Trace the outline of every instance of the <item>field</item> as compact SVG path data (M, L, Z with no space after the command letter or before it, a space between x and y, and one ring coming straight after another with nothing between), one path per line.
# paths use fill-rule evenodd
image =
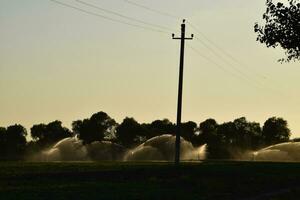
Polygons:
M53 199L57 200L62 199L139 199L180 199L184 200L189 199L272 199L296 199L300 193L300 163L280 163L207 161L202 163L184 163L179 167L175 167L170 163L133 163L111 162L67 162L45 163L11 162L0 162L0 199L10 200L11 199Z

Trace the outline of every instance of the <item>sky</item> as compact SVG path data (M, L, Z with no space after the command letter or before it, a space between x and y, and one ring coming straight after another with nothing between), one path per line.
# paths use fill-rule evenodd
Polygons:
M62 5L49 0L0 0L0 89L1 93L0 104L0 125L5 127L16 123L23 124L28 130L33 124L46 123L56 120L61 120L65 126L70 128L72 121L87 118L99 111L105 111L120 124L126 116L133 117L140 122L150 122L157 119L167 118L174 122L176 121L179 52L180 45L178 40L172 40L171 34L174 32L179 37L181 19L187 19L187 34L195 34L194 40L187 42L185 57L183 105L182 117L183 121L191 120L199 123L209 118L214 118L220 123L242 117L263 124L266 119L274 116L286 119L294 137L300 137L300 108L298 104L300 99L300 62L294 62L281 64L276 61L285 55L281 49L266 48L263 44L258 43L253 28L255 22L262 22L262 15L265 10L264 0L241 1L237 0L191 0L187 1L175 0L132 0L132 1L170 14L174 17L159 14L130 4L123 0L81 0L86 2L144 22L166 27L167 29L155 27L154 31L107 20L103 16L136 24L138 23L107 13L72 0L59 0L62 2L98 15L92 15ZM163 33L155 31L158 29L164 31Z

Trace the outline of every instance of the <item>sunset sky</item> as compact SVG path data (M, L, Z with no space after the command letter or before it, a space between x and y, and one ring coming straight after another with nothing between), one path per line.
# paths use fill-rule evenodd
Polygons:
M0 0L0 89L1 93L0 104L0 126L6 126L17 123L23 124L28 130L33 124L44 123L60 119L66 127L70 127L73 120L86 118L99 111L104 111L120 123L126 116L133 117L140 122L150 122L156 119L168 118L175 123L176 117L179 53L179 40L172 40L172 32L179 36L181 19L185 18L188 22L187 27L188 34L195 33L195 39L187 42L185 62L183 105L183 121L192 120L199 123L208 118L214 118L220 123L245 116L248 120L263 123L266 119L273 116L282 117L288 121L294 137L300 137L300 77L300 61L281 64L276 61L284 56L283 50L269 48L257 42L253 27L256 22L261 22L265 7L264 0L243 1L239 0L191 0L187 1L177 0L132 0L132 1L163 12L165 15L138 7L123 0L81 0L132 18L168 28L166 29L154 27L167 33L162 33L103 19L100 15L134 24L138 23L82 4L73 0L61 0L59 1L99 15L91 15L59 4L49 0Z

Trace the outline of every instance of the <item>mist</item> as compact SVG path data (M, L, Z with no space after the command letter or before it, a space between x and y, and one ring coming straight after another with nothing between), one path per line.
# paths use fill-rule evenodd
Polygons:
M172 161L175 153L175 136L166 134L160 136L154 137L139 145L131 149L128 149L112 142L104 141L98 141L88 144L84 144L83 141L75 137L69 137L61 140L48 149L26 157L28 161L40 161L44 162L65 161ZM180 150L181 156L181 160L197 161L206 159L206 144L199 147L195 147L189 142L181 138L181 145Z
M277 161L296 162L300 162L300 142L285 142L287 143L282 143L270 146L254 152L252 154L253 161Z

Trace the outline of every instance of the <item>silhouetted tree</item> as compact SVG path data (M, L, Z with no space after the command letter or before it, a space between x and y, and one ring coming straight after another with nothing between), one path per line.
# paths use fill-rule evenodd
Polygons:
M1 140L3 136L4 138L4 134L6 133L6 128L4 127L0 127L0 138Z
M130 118L126 117L123 121L116 129L116 140L122 145L129 148L134 146L144 141L143 137L145 137L145 132L143 128L134 118Z
M171 122L167 119L162 119L164 120L156 120L149 124L142 124L143 127L146 132L146 137L147 139L164 134L175 134L176 126L176 125Z
M0 159L4 159L4 158L6 154L5 143L6 143L5 138L6 132L6 128L2 127L0 127Z
M217 136L218 123L213 119L208 119L203 122L200 123L198 130L199 130L199 134L195 136L194 140L192 141L194 145L198 146L200 145L207 144L208 158L212 158L211 159L215 158L222 157L221 155L224 153L222 149L221 137L218 134Z
M36 141L39 140L41 141L46 139L43 138L46 138L48 133L47 132L47 125L45 124L40 124L36 125L33 125L30 130L30 132L32 139Z
M246 151L256 149L260 146L262 140L262 136L261 129L259 123L253 122L248 122L244 116L240 118L236 119L232 122L226 122L218 126L217 133L217 137L214 138L215 142L209 148L212 152L212 156L216 158L230 158L242 155Z
M36 157L35 156L39 155L40 152L44 150L44 149L49 146L42 145L39 141L30 140L32 141L27 142L26 146L26 150L25 153L26 159L31 160L33 160L31 159ZM32 159L34 160L36 159Z
M103 140L105 136L110 136L114 130L117 124L114 119L113 119L104 112L99 112L92 115L91 118L87 119L74 121L72 124L72 128L74 132L78 135L78 137L84 141L84 143L90 143L94 141L99 141Z
M236 143L236 131L235 124L232 122L226 122L224 123L219 125L217 131L217 135L216 140L213 145L213 146L209 148L213 150L212 152L208 152L210 153L208 154L214 158L220 159L226 159L231 157L230 152L232 148Z
M271 117L273 118L269 118L264 124L263 128L262 135L265 145L270 145L289 141L290 135L291 135L290 130L289 130L287 121L282 118Z
M194 138L195 134L197 130L197 125L196 123L192 121L187 121L189 122L182 123L181 126L181 136L188 141L192 142L192 141Z
M64 138L71 137L72 135L71 131L65 127L62 126L62 122L57 120L52 122L51 122L48 124L47 125L43 124L34 125L31 129L31 136L41 147L45 147L53 144Z
M25 151L26 145L26 138L27 132L25 128L21 125L16 125L18 124L7 127L6 132L4 137L5 143L5 149L6 157L9 159L21 159Z
M253 122L248 122L245 117L235 119L233 123L235 124L236 132L236 142L235 146L236 146L242 150L252 150L257 149L260 145L262 141L262 131L259 123Z
M217 134L218 123L213 119L208 119L201 123L200 122L199 129L199 133L196 137L195 141L197 145L204 144L213 144L217 138L216 132Z
M228 145L232 145L236 144L236 139L237 137L236 132L236 128L234 123L232 122L226 122L218 126L217 134L220 138L222 142L223 143Z
M266 121L262 130L259 123L247 121L245 117L241 117L231 122L226 122L220 125L213 119L208 119L200 124L198 129L196 123L191 121L182 124L181 136L190 141L196 146L204 144L208 144L208 158L213 159L221 159L232 158L233 154L243 153L248 150L255 150L263 146L289 141L290 133L287 122L281 118L272 117ZM118 126L116 121L103 112L99 112L94 114L88 119L74 121L72 124L72 129L84 143L89 143L114 138L116 142L130 148L139 144L147 139L164 134L176 134L176 125L171 122L167 119L161 120L156 120L148 124L140 124L133 118L125 118L122 123ZM32 126L31 131L31 136L33 140L26 144L26 129L20 125L14 125L6 128L0 127L0 159L22 159L26 152L30 154L40 151L42 147L46 147L64 138L72 136L74 134L63 126L60 121L54 121L47 124L40 124Z
M286 51L287 59L281 59L280 61L300 60L300 0L288 0L288 4L279 2L277 4L272 1L274 0L267 0L266 5L267 5L267 9L262 18L265 20L265 25L261 26L256 23L255 26L255 30L258 34L257 40L267 45L267 47L274 47L280 46Z

